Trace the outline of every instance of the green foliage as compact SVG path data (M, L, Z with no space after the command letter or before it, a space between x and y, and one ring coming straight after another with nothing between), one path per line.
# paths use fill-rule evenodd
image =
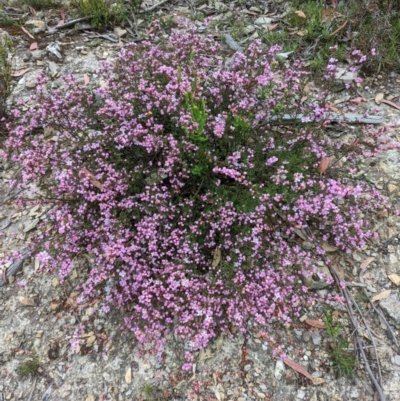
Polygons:
M184 94L185 104L186 109L189 111L193 119L198 125L196 133L191 134L190 138L195 144L207 142L208 141L208 137L204 135L204 129L207 119L207 114L205 109L206 105L204 99L201 99L197 101L193 99L193 93L189 92ZM186 133L187 133L186 127L182 127Z
M112 4L106 0L73 0L73 4L78 7L79 13L84 16L90 16L92 25L96 28L101 28L109 26L122 24L126 21L129 11L135 11L140 5L142 1L132 0L128 4L124 4L123 0L118 0Z
M350 342L344 338L341 332L341 325L333 323L332 313L327 307L324 311L324 321L327 333L331 341L330 347L328 351L336 377L349 376L353 376L356 364L355 355L345 350L350 346Z
M2 9L0 5L0 27L11 26L15 24L14 20L9 17Z
M47 9L55 6L59 3L58 2L54 0L22 0L19 2L23 5L29 6L37 10Z
M293 1L292 9L286 20L288 27L284 32L301 30L301 37L296 37L296 34L292 35L292 42L296 42L304 57L309 53L311 67L317 70L321 68L323 60L327 60L329 56L328 47L338 43L342 54L335 57L345 61L347 49L359 49L365 54L369 54L374 47L377 52L375 57L370 56L365 67L375 71L385 67L396 70L400 70L400 2L396 0L351 0L344 2L337 2L337 7L333 9L327 6L325 1L303 0ZM295 12L299 10L305 14L305 19ZM313 61L314 57L318 61Z
M7 35L2 35L4 36L0 36L0 117L3 117L6 113L6 102L7 98L11 93L11 86L12 74L11 59L14 54L14 49L13 44L11 40Z
M39 359L35 356L33 357L35 358L26 360L20 363L19 368L18 366L18 371L21 376L27 376L37 374L40 366L39 361Z

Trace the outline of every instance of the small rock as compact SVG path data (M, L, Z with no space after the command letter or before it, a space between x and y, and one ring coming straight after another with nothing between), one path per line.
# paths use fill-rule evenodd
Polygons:
M300 321L301 322L305 322L308 318L307 314L302 315L299 319Z
M322 338L320 334L318 333L314 333L316 334L312 334L312 340L314 344L314 345L319 346L321 343Z
M26 223L23 231L26 233L32 230L36 227L39 222L39 219L37 218ZM29 88L33 88L36 86L36 82L33 82L33 86L29 86L27 85L31 83L31 81L27 81L29 82L26 82L25 86Z
M320 290L328 286L328 282L333 282L333 279L328 267L323 265L324 266L318 266L318 271L311 277L302 277L303 282L309 289L314 290Z
M296 337L301 338L303 334L304 333L300 330L296 330L296 329L294 330Z
M397 286L400 286L400 276L396 274L392 274L388 276L391 281Z
M94 395L90 395L84 400L87 401L95 401L95 396Z
M20 301L22 305L27 306L36 306L34 299L30 298L22 298Z
M48 65L50 72L51 77L54 78L58 75L59 69L58 65L51 61L48 61Z
M249 364L244 366L243 370L247 372L250 371L251 367L251 365Z
M392 363L397 364L395 365L400 365L400 355L396 355L391 358Z
M254 24L262 26L266 26L271 24L272 23L272 19L267 17L258 17L254 22Z
M256 393L257 397L260 399L264 399L267 397L262 393Z
M380 303L381 308L385 310L397 323L400 323L400 302L398 294L394 293L393 293L387 297L386 298L381 300Z
M305 240L302 244L302 248L306 250L310 250L316 247L315 246L315 245L310 242L306 241Z
M36 33L44 32L46 29L46 25L44 21L39 20L35 20L31 19L33 20L29 20L24 24L27 26L32 28L33 33L38 34Z
M114 30L114 34L119 37L121 37L125 35L126 35L127 31L119 27L115 27Z
M128 385L129 384L132 382L132 372L131 367L128 367L128 368L125 375L125 381Z
M342 68L338 68L336 73L335 78L344 82L345 83L350 83L357 77L357 73L355 72L346 71L346 69Z
M29 89L32 89L36 87L36 82L34 81L26 81L25 83L25 87Z
M32 56L35 60L41 60L44 56L44 51L40 50L35 50L31 52Z
M46 50L50 53L54 54L57 58L62 59L61 50L59 45L57 44L59 43L53 42L55 43L50 43L46 48Z
M244 33L247 34L253 33L255 31L255 27L252 25L247 25L244 29Z
M281 380L281 379L285 373L286 369L284 365L283 361L279 360L276 362L274 375L277 380Z
M25 62L27 62L31 59L32 55L30 52L27 52L23 54L22 59Z

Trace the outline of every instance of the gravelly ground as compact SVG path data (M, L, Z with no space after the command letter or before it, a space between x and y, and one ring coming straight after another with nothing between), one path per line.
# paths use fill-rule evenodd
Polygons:
M82 310L76 307L74 285L79 282L81 273L76 271L62 287L55 275L37 274L35 260L27 259L20 273L0 290L0 400L82 400L89 401L112 400L272 400L276 401L303 400L322 401L354 399L372 401L377 399L367 374L361 365L352 379L335 379L328 357L329 341L325 331L308 325L304 320L321 318L321 309L317 306L305 311L302 321L295 322L295 330L278 327L270 327L278 339L289 345L288 355L306 368L320 384L312 385L281 362L271 359L268 351L259 339L253 337L246 339L238 336L233 339L221 338L198 355L193 372L183 373L181 367L184 345L171 338L168 344L165 361L161 363L153 358L140 358L136 350L134 338L128 333L120 333L121 316L116 312L106 319L96 318L93 331L85 334L85 344L78 353L70 354L68 340L84 314L91 312L91 306ZM69 35L62 32L43 37L46 46L57 41L62 45L62 60L43 49L28 51L24 38L16 38L18 44L14 70L32 68L17 81L10 103L28 96L34 85L35 76L40 69L54 78L53 87L60 85L59 77L70 72L83 81L86 73L94 85L99 60L112 58L118 47L112 42L90 38L86 33ZM400 274L400 250L396 236L400 231L400 218L383 216L375 222L383 247L372 246L362 253L341 260L341 265L348 282L357 281L361 263L368 257L376 258L362 275L370 295L390 289L392 293L379 303L398 337L400 325L399 287L389 278ZM386 325L365 302L362 309L372 328L381 364L383 389L388 401L400 401L400 351L388 334ZM12 201L0 206L1 251L26 247L36 219L41 219L44 210L18 210ZM399 151L390 151L372 164L366 160L365 177L392 199L394 208L398 207L398 195L400 187L400 164ZM359 112L376 106L373 101L377 92L382 92L396 100L400 94L400 75L391 75L367 81L358 90L367 101L357 106ZM40 362L39 375L24 377L17 370L21 362L31 359L36 354ZM8 196L7 183L16 167L2 164L0 176L1 200ZM382 104L379 109L386 122L399 121L400 112ZM348 325L348 318L342 307L338 306L336 316L344 326ZM368 357L373 361L373 354L370 341L366 340ZM396 141L400 139L400 132L395 130L391 133ZM105 356L102 352L107 347L111 348ZM11 233L17 233L17 238L10 238ZM376 372L376 363L371 363Z

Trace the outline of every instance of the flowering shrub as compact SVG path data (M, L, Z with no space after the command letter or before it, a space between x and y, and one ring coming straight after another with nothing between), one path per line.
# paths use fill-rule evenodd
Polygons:
M153 341L161 353L165 336L173 330L177 336L188 341L193 349L201 349L220 333L246 332L250 326L261 331L272 321L289 322L300 314L302 306L314 299L300 279L314 273L328 243L345 252L357 250L374 236L363 213L384 208L385 204L379 194L365 184L349 178L356 171L360 156L373 156L388 145L381 137L383 130L351 132L347 141L333 142L323 133L324 93L301 101L304 78L308 75L299 61L287 67L274 60L278 46L265 51L258 40L228 62L221 58L218 44L190 29L173 31L167 44L145 42L124 47L114 62L103 65L101 75L105 84L93 92L86 89L72 76L66 77L64 90L47 91L45 78L40 77L33 105L24 113L14 110L17 121L12 127L7 149L9 158L21 165L21 175L14 185L24 188L35 181L41 202L52 206L35 239L45 245L37 256L48 270L57 269L63 279L80 263L83 255L90 260L90 268L80 288L80 303L101 299L101 312L107 313L112 306L126 311L126 324L143 344ZM279 119L285 114L291 116L300 112L309 124L285 125ZM312 246L305 248L296 233L301 229L307 232ZM332 58L328 72L328 79L335 74L335 62ZM189 351L185 367L189 369L192 356ZM331 161L330 169L320 167Z

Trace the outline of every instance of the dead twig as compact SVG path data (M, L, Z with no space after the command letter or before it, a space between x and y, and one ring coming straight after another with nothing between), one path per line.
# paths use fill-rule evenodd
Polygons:
M30 250L28 249L24 249L21 254L21 258L18 260L14 262L3 272L3 276L1 277L0 278L0 287L3 286L8 283L8 277L9 277L16 274L22 267L24 262L30 255Z
M152 6L139 11L139 13L143 13L152 11L162 5L168 2L170 0L163 0L158 3L157 3Z
M399 348L399 344L397 340L396 336L392 328L387 320L381 310L376 308L374 304L371 300L365 288L363 288L363 293L364 291L365 296L367 296L370 304L375 312L382 318L385 323L390 334L390 339L392 339L397 347ZM365 284L364 283L363 272L364 274L365 270L362 270L359 276L361 283ZM396 236L398 235L397 233Z
M329 268L331 273L334 278L336 283L342 294L346 300L346 305L351 322L354 329L354 337L359 351L361 355L370 378L378 394L380 401L385 401L385 397L382 390L381 384L377 380L371 368L367 357L364 350L364 345L358 333L358 323L354 315L352 307L354 305L358 311L362 318L363 318L361 311L358 306L352 295L347 288L342 288L340 285L341 280L337 271L333 266L326 262L326 264ZM377 355L376 346L373 340L373 343L376 355ZM381 375L379 362L378 360L379 375ZM365 319L363 319L363 320L365 324Z
M347 291L351 300L353 304L356 308L364 324L366 329L368 332L371 342L372 342L375 354L375 358L377 362L378 373L379 377L379 382L382 387L382 380L381 369L378 355L377 350L375 339L368 324L359 307L357 303L352 296L348 290Z
M78 23L81 22L88 20L92 18L92 16L85 16L87 17L83 17L79 18L66 22L65 23L61 25L57 25L55 28L56 30L63 29L73 26Z
M37 377L35 377L32 387L32 389L31 390L28 398L27 401L31 401L36 385L37 381Z

